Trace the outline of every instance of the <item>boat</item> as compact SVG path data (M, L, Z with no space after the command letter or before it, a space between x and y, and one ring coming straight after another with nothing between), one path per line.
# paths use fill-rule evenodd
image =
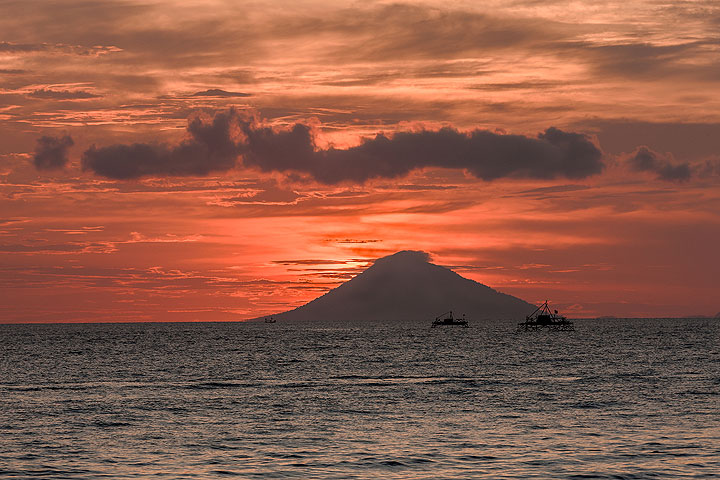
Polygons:
M264 323L276 323L276 319L275 319L271 316L272 317L267 317L264 319Z
M432 328L439 326L461 326L465 328L469 326L464 314L462 318L454 318L451 310L442 314L435 318L435 319L432 323Z
M518 324L518 331L540 330L541 329L557 331L574 331L574 323L563 316L559 314L557 310L551 310L547 300L534 311L534 312L526 317L525 321Z

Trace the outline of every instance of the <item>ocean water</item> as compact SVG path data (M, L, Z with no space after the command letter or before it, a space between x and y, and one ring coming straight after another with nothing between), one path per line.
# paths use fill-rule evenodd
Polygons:
M471 328L428 328L424 325L309 326L305 325L222 323L39 325L0 325L0 478L359 478L424 479L449 478L614 478L720 478L720 321L704 319L605 320L576 322L576 332L515 332L511 323L472 324Z

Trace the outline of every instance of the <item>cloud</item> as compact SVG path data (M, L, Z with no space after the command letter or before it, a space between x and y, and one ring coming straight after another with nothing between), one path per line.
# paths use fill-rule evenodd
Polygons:
M697 160L716 155L720 150L720 123L654 122L649 122L626 119L594 119L578 123L578 128L590 130L595 132L605 152L611 154L617 154L634 151L638 145L643 145L652 150L657 151L671 152L678 157L690 160Z
M393 178L405 175L414 169L435 167L466 170L477 178L488 181L504 177L549 178L563 177L582 178L601 172L604 167L601 151L584 135L560 130L552 127L534 138L517 135L503 135L483 130L476 130L466 133L448 127L437 130L426 130L415 132L399 132L391 137L380 134L364 141L358 146L345 149L316 150L312 130L307 125L297 124L286 130L279 130L268 127L258 127L246 124L244 132L247 138L243 158L244 166L253 166L265 171L287 172L292 171L307 174L324 184L335 184L346 181L361 183L373 178Z
M708 32L695 30L671 43L664 37L648 28L635 35L627 35L626 28L621 22L594 23L566 21L540 16L526 16L499 8L489 14L473 8L445 8L396 2L389 5L376 5L365 8L354 7L331 10L321 17L310 15L273 19L268 30L272 36L281 39L311 37L334 37L335 41L326 48L315 53L336 64L351 62L390 62L394 60L441 60L480 58L490 55L497 55L493 68L501 68L504 61L520 52L545 58L553 57L586 66L592 73L624 78L657 79L659 75L717 81L715 42L711 25L706 28ZM479 86L480 89L512 90L518 88L546 89L559 86L550 82L513 84L505 82L490 86ZM345 84L341 78L330 85L353 86L358 80L352 79ZM636 18L639 26L645 22Z
M419 191L441 191L457 189L458 187L455 185L442 185L420 184L406 184L402 185L391 185L386 187L387 189L394 190Z
M687 162L679 164L673 164L669 159L645 146L641 146L628 158L628 162L631 168L635 171L656 173L659 179L667 181L678 182L683 182L689 180L691 176L691 171L690 166Z
M49 89L39 89L26 94L30 97L44 99L70 100L81 99L100 98L100 96L86 91L55 90Z
M388 136L381 134L363 141L360 145L345 149L317 149L312 127L298 122L285 130L263 125L232 110L217 113L209 124L197 117L190 121L188 128L190 138L177 146L145 144L117 145L99 148L94 146L83 154L82 168L110 178L125 179L156 175L164 176L206 175L213 171L227 170L235 166L237 157L242 154L244 166L257 168L265 172L297 173L307 175L324 184L347 182L361 183L374 178L396 178L425 167L434 167L466 170L477 178L488 181L506 177L540 178L549 179L558 177L583 178L601 172L604 168L601 151L583 134L568 132L552 127L534 138L520 135L504 135L484 130L464 132L448 127L437 130L407 131Z
M487 83L475 85L469 88L476 90L499 91L526 90L541 90L552 89L564 86L567 83L556 81L550 81L536 80L534 81L511 82L499 83Z
M720 158L713 158L705 161L699 168L698 175L705 177L710 176L720 176Z
M0 42L0 52L10 53L27 52L31 52L42 51L47 50L47 45L41 44L21 44L6 42Z
M192 96L197 97L219 97L226 98L247 97L252 96L252 94L240 92L232 92L226 91L219 89L209 89L204 91L194 93Z
M257 191L233 197L222 199L221 203L225 205L253 204L264 205L295 205L302 196L293 191L286 191L279 189L269 189L264 191Z
M111 253L117 250L112 242L69 242L61 244L0 244L0 253L4 253L30 255L67 255L87 253Z
M328 265L347 264L351 262L349 261L321 259L300 259L298 260L279 260L273 261L270 263L281 265L295 266L300 265L309 265L313 266L318 265Z
M544 187L521 191L516 195L527 196L542 195L560 193L564 193L581 191L590 189L591 187L584 185L557 185L559 186Z
M33 162L37 170L51 170L64 168L68 161L68 150L74 143L72 139L68 134L60 137L46 136L40 137L37 141Z
M229 111L217 113L212 120L207 121L198 116L190 119L187 129L190 137L176 146L137 143L129 145L121 144L98 148L94 145L82 155L82 170L90 170L102 176L115 179L133 179L148 176L203 176L215 171L226 171L235 166L240 147L236 139L239 117L233 109Z
M34 43L22 44L7 42L0 42L0 52L11 54L18 54L44 52L54 54L62 54L84 56L98 56L122 51L123 50L113 45L109 46L99 45L92 46L74 45L58 43L53 44L47 43Z
M566 38L563 24L547 20L490 15L465 9L446 9L408 3L394 3L390 5L374 6L367 8L345 8L327 12L322 16L298 16L274 21L270 31L276 38L290 37L340 35L337 48L329 49L329 55L336 59L372 61L386 61L394 59L467 58L493 50L508 50L519 47L530 47L540 42L547 42ZM351 45L342 39L351 39Z
M575 42L558 42L554 47L560 53L575 54L579 60L587 62L592 69L601 74L654 79L659 75L708 75L699 65L688 68L683 62L690 56L700 60L699 51L705 46L703 42L693 41L669 45L662 45L640 42L631 42L606 45L583 41Z

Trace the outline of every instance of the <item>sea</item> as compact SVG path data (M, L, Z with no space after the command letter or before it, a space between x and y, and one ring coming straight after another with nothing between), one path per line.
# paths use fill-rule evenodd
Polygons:
M206 478L399 479L653 479L720 478L720 321L711 319L577 319L575 332L516 332L513 322L471 322L470 328L449 327L429 328L429 324L377 323L350 325L338 321L320 325L245 323L175 323L0 325L0 478L87 479L107 478L202 479Z

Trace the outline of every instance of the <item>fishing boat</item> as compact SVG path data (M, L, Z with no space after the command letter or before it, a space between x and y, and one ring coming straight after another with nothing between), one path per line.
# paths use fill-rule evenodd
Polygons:
M465 318L464 314L462 318L454 318L452 311L444 313L436 318L432 323L432 328L439 326L461 326L468 329L468 322Z
M272 317L267 317L264 319L264 323L276 323L276 319L275 319L271 316Z
M574 323L563 316L559 314L557 310L551 310L547 300L541 305L534 312L526 317L525 321L518 324L518 331L542 330L541 329L557 331L574 331Z

